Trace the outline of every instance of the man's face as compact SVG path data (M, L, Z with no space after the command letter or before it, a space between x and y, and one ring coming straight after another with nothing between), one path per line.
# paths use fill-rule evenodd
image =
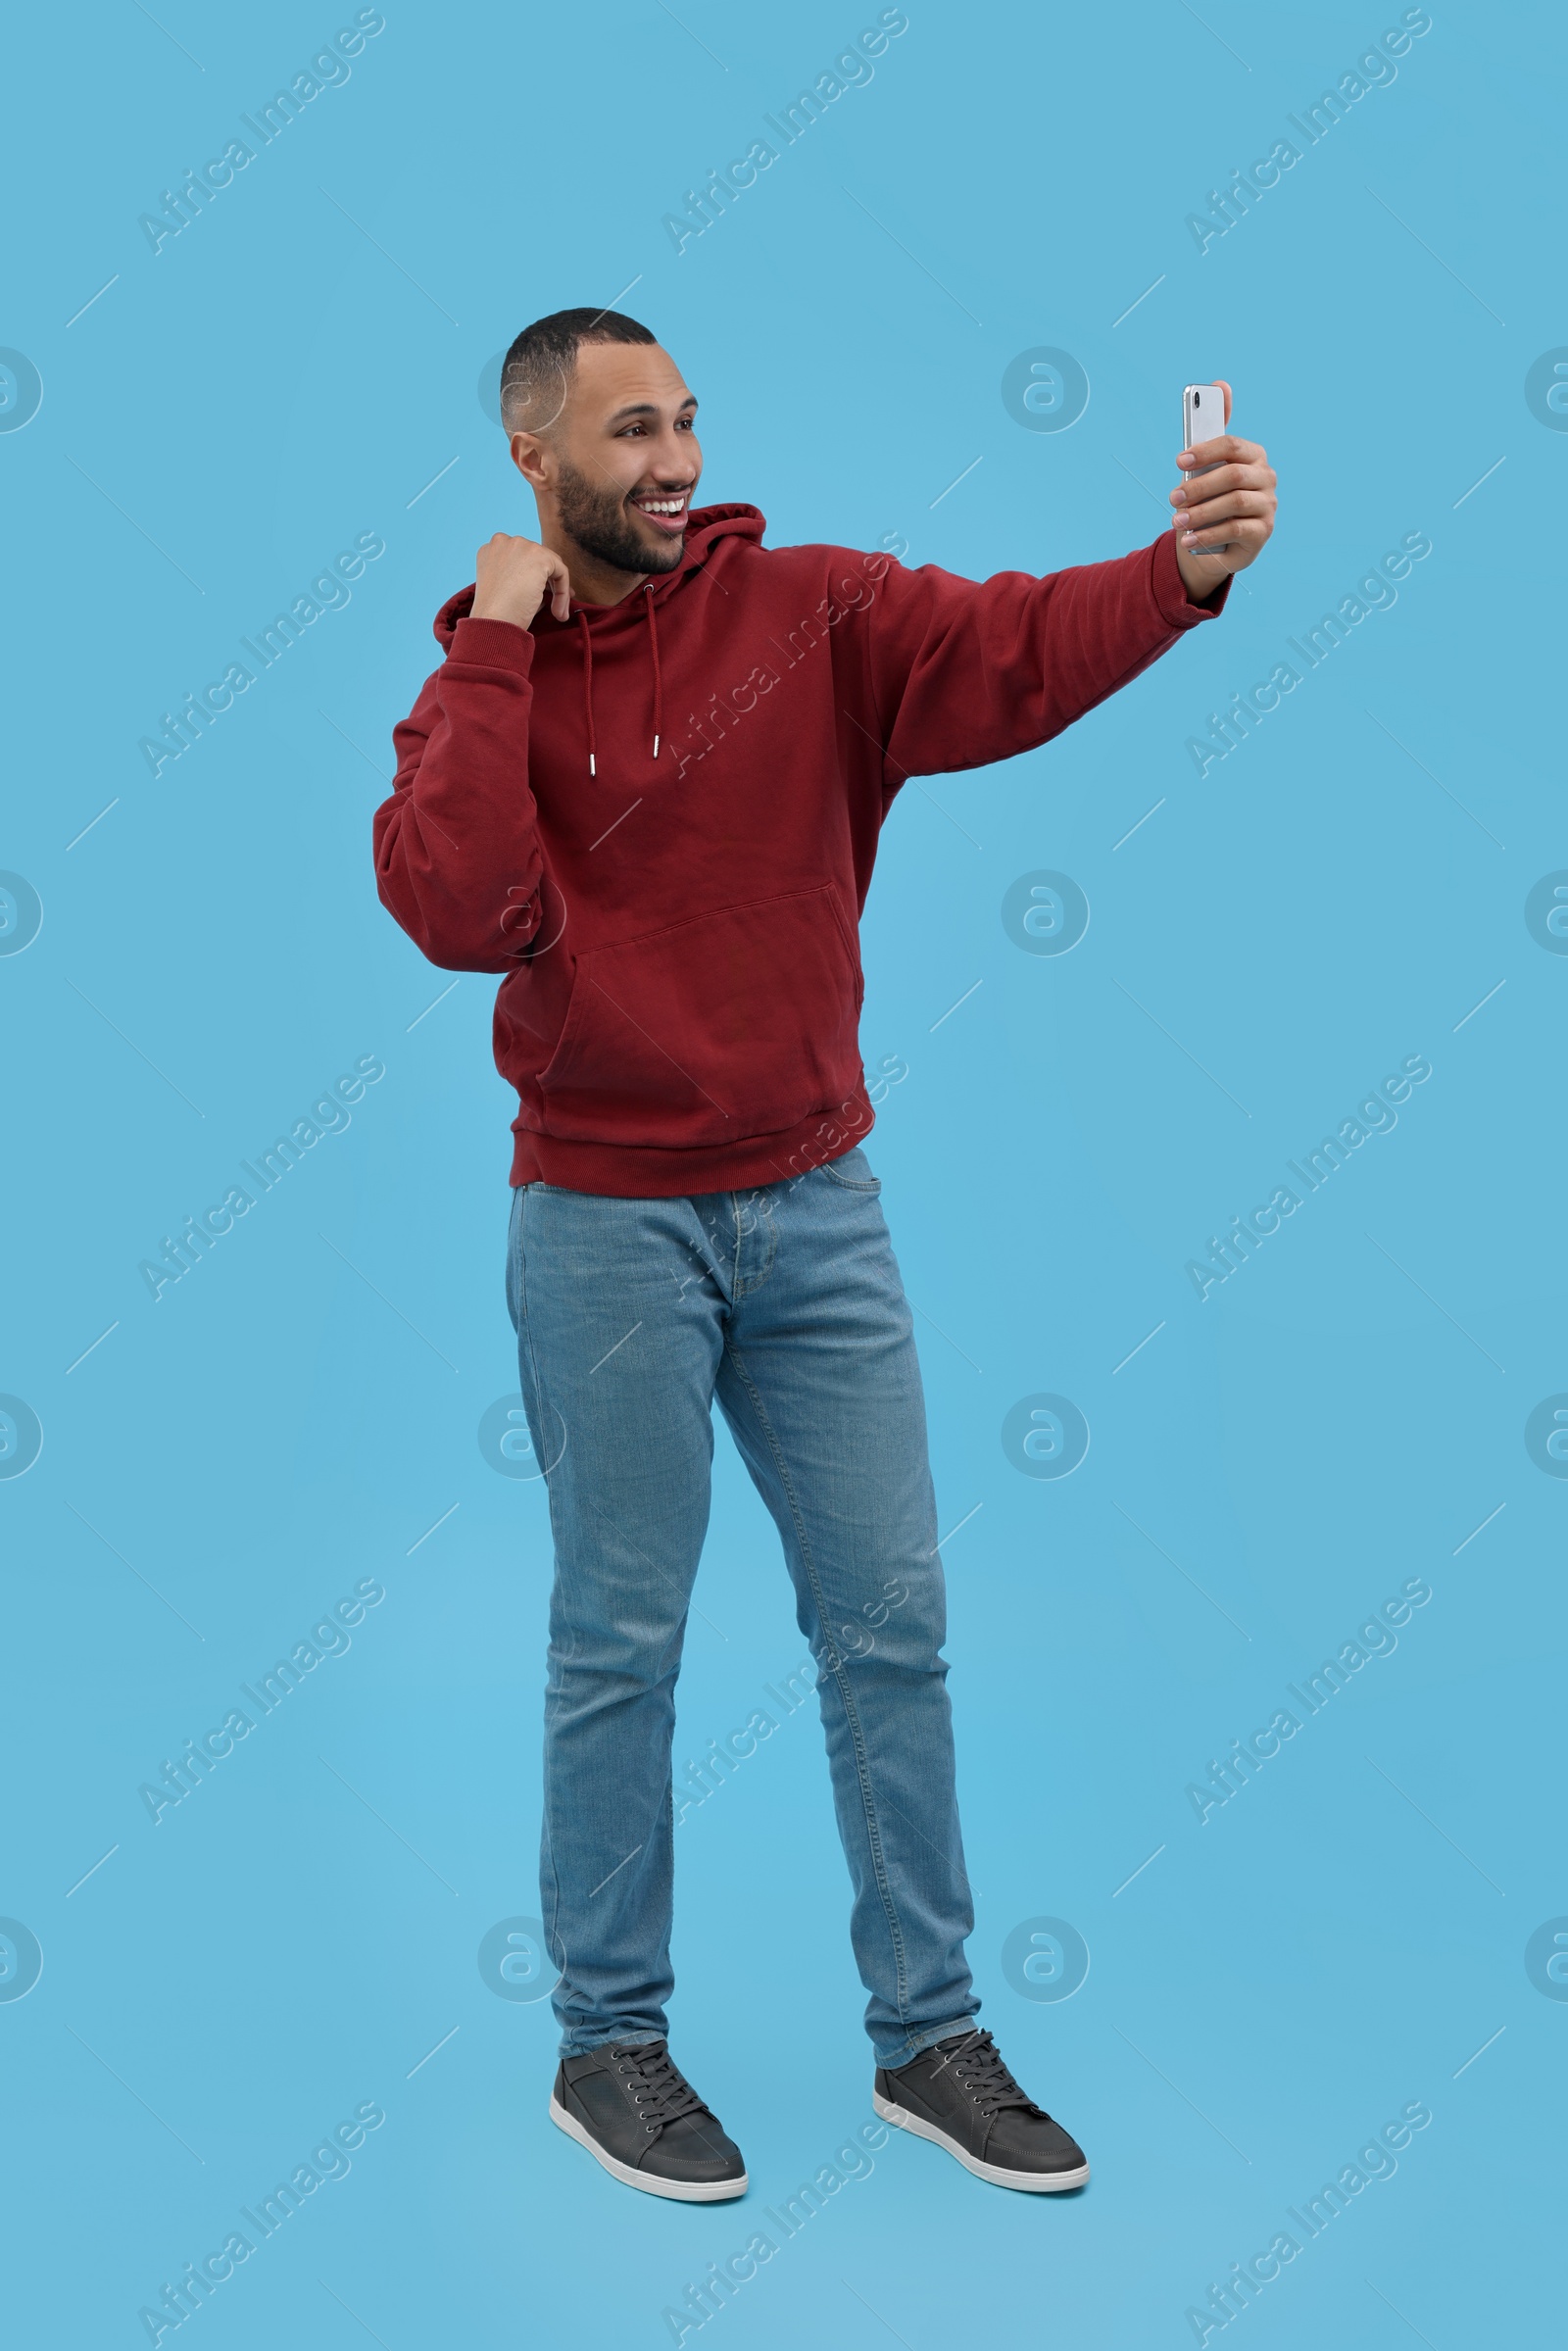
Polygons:
M550 441L546 469L564 530L585 553L621 570L651 574L675 569L683 552L688 511L703 465L695 429L696 401L667 354L654 345L581 344L564 415Z

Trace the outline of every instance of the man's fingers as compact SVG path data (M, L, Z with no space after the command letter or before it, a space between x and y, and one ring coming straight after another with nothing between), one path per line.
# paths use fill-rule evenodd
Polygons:
M1190 450L1180 453L1178 460L1184 470L1194 470L1215 465L1229 463L1255 464L1266 463L1265 453L1260 445L1226 434L1192 446Z
M1182 542L1183 552L1194 555L1233 551L1238 545L1255 552L1263 546L1271 534L1271 526L1266 518L1242 518L1227 523L1208 525L1219 534L1211 539L1203 532L1200 532L1195 543L1189 544L1184 535Z
M1170 495L1179 555L1185 569L1189 558L1212 559L1219 576L1239 570L1253 563L1272 534L1277 511L1277 479L1262 446L1226 432L1178 453L1182 483ZM1227 426L1232 413L1231 386L1220 382ZM1206 561L1199 577L1210 576Z
M1200 477L1189 476L1171 496L1172 505L1191 504L1232 488L1246 488L1271 492L1276 483L1272 470L1265 465L1227 465L1204 470Z
M566 563L559 554L524 536L498 531L478 552L476 560L476 593L473 611L476 617L505 619L523 627L529 626L546 597L558 621L569 618L570 577Z
M1238 489L1189 507L1179 516L1183 528L1201 531L1222 520L1244 516L1268 517L1274 505L1271 495L1251 489Z
M1262 458L1263 452L1259 446L1227 433L1194 445L1186 455L1200 465L1231 462L1254 462Z

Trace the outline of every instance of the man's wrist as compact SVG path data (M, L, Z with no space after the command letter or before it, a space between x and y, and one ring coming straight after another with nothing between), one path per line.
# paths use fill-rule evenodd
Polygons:
M467 616L476 620L497 621L526 630L535 614L531 612L523 618L515 609L504 612L500 611L480 610L475 605Z
M1178 545L1175 550L1177 566L1190 601L1198 606L1210 603L1232 574L1227 571L1215 575L1200 564L1202 560Z

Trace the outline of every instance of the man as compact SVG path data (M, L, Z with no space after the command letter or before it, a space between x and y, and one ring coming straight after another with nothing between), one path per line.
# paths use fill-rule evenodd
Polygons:
M446 658L396 733L397 784L374 821L381 899L434 964L504 975L495 1009L496 1063L517 1091L508 1279L529 1430L547 1479L556 1555L546 1704L542 1899L564 2038L551 2116L621 2182L677 2200L713 2201L745 2191L743 2157L669 2057L673 1691L708 1510L714 1397L781 1536L817 1679L882 2115L1003 2186L1070 2189L1089 2177L1082 2150L1019 2086L983 2030L962 1948L973 1923L956 1813L938 1535L912 1327L861 1140L873 1123L858 1053L858 927L882 822L906 777L985 765L1044 743L1223 607L1231 573L1253 561L1272 530L1275 478L1260 448L1226 436L1182 454L1184 468L1220 467L1173 495L1177 528L1133 556L1038 579L1006 572L981 584L827 545L764 550L762 515L747 505L691 508L701 469L694 395L646 327L586 309L540 319L510 348L501 392L513 459L538 503L539 542L498 533L434 624Z

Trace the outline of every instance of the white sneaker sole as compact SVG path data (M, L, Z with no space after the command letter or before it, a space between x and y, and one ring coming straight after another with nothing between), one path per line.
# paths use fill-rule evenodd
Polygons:
M705 2203L732 2199L746 2192L750 2181L745 2172L736 2180L710 2183L678 2181L650 2176L611 2156L552 2093L549 2111L553 2123L587 2150L612 2177L626 2186L672 2200Z
M1090 2177L1090 2166L1086 2163L1071 2171L1046 2175L1016 2171L977 2159L937 2127L918 2118L873 2090L873 2106L880 2119L942 2147L973 2175L990 2183L1026 2192L1055 2193L1084 2186Z

